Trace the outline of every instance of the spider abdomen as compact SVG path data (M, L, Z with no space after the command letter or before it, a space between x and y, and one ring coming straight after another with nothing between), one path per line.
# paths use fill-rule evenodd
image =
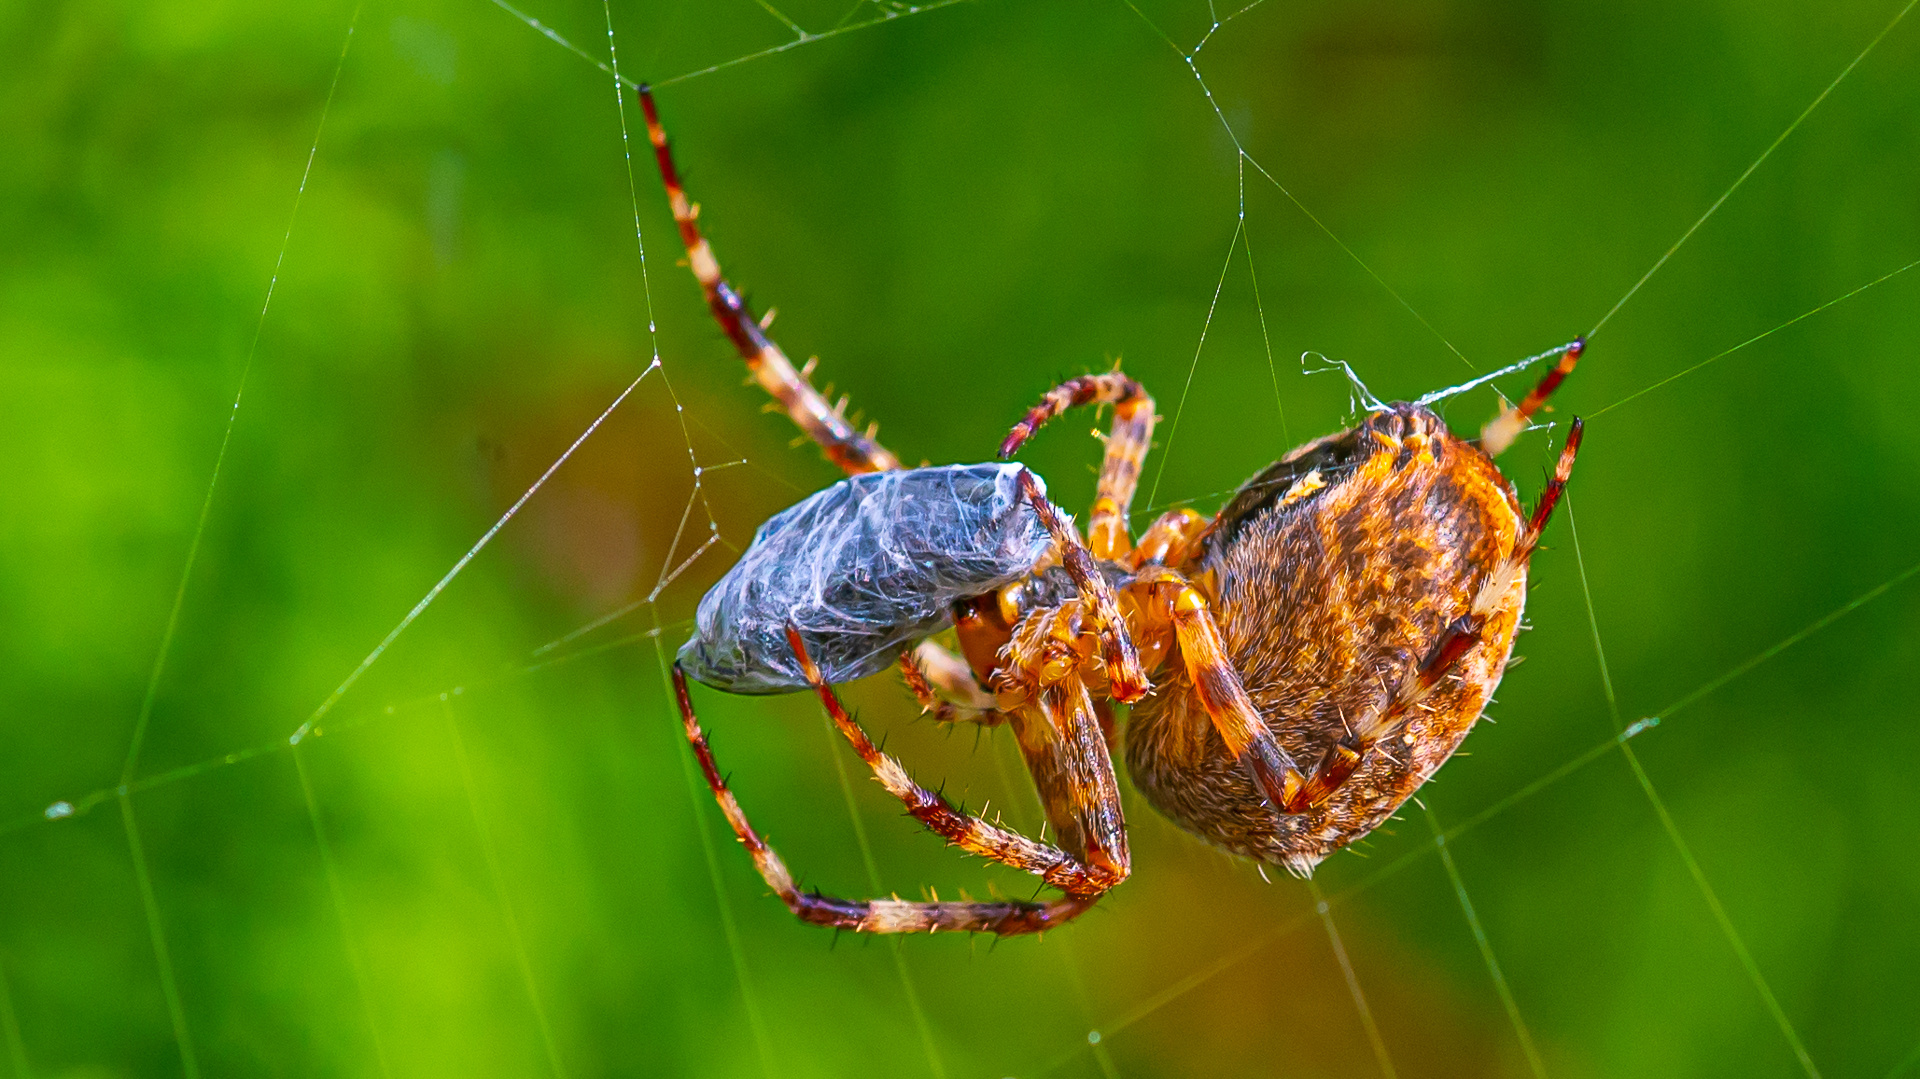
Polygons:
M828 682L844 682L873 674L894 662L903 648L951 623L953 601L993 590L1024 577L1049 549L1050 538L1019 486L1022 465L979 463L854 475L805 499L765 522L742 557L699 602L696 634L680 648L679 662L691 677L730 692L760 694L805 689L810 685L785 635L794 625Z
M1128 731L1128 762L1136 781L1154 804L1190 830L1228 849L1305 872L1327 854L1364 835L1394 811L1453 752L1482 711L1504 668L1521 613L1526 575L1512 559L1525 525L1510 484L1478 448L1456 438L1426 409L1402 405L1373 415L1351 431L1310 445L1252 481L1222 513L1214 542L1201 558L1230 658L1255 706L1289 755L1309 770L1338 744L1355 745L1363 733L1370 748L1328 799L1303 813L1276 815L1246 769L1210 729L1184 672L1169 669L1160 690L1136 707ZM1476 637L1447 671L1414 693L1426 663L1451 629L1472 614ZM1178 732L1202 729L1208 734L1197 756Z

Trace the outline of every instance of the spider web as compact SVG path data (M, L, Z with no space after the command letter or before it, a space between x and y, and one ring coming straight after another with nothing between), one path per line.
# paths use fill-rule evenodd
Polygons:
M1887 186L1842 187L1821 122L1872 124L1916 61L1907 3L1776 42L1783 78L1748 87L1756 107L1699 163L1712 179L1664 190L1628 141L1527 154L1533 186L1574 188L1532 248L1481 253L1378 187L1345 198L1311 154L1281 151L1303 104L1260 113L1261 52L1290 22L1271 5L1087 5L1059 41L1121 49L1122 61L1078 74L1136 83L1092 132L1019 116L1021 80L1048 60L1024 39L1059 26L991 3L750 8L726 17L608 6L468 4L323 11L298 31L338 44L302 78L312 94L260 305L189 430L213 431L172 569L132 702L76 749L27 731L0 840L8 863L0 1022L13 1072L539 1072L1060 1074L1690 1071L1709 1059L1755 1074L1897 1073L1915 1063L1910 941L1874 933L1916 893L1899 873L1901 784L1916 755L1884 672L1912 662L1910 498L1859 459L1913 463L1888 437L1906 386L1887 364L1909 323L1919 235L1891 195L1911 156L1841 161ZM638 64L655 77L723 259L736 277L780 282L783 339L821 348L907 457L973 458L1046 380L1033 363L1085 364L1120 339L1167 412L1142 519L1178 499L1206 507L1280 448L1340 422L1348 387L1293 363L1291 341L1350 362L1387 398L1406 398L1566 337L1568 312L1597 311L1594 349L1563 404L1590 418L1589 455L1538 571L1527 654L1488 727L1397 824L1305 885L1273 884L1198 848L1135 802L1136 877L1081 926L1041 942L892 941L836 948L791 924L724 839L657 679L699 592L769 511L832 477L753 409L699 309L621 90ZM832 230L894 187L930 179L856 135L825 148L828 160L894 166L897 180L816 176L815 147L783 135L797 71L935 72L944 53L1012 55L945 129L882 125L926 155L975 139L1004 153L1067 136L1116 139L1145 100L1171 102L1148 126L1186 141L1122 146L1202 167L1161 171L1168 220L1139 226L1182 287L1178 310L1087 319L1098 293L1049 242L1061 209L1025 206L990 162L974 182L1004 187L956 218L1002 215L1025 229L1003 253L936 226L910 230L933 254L874 270ZM749 810L808 881L841 893L1022 887L929 845L856 777L803 700L698 700ZM346 236L523 282L480 291L508 308L408 356L391 341L395 314L336 252ZM1864 192L1880 231L1835 245L1845 257L1716 310L1794 204L1785 170L1821 205ZM894 748L920 771L1037 828L1010 746L893 722ZM1698 512L1721 499L1852 518L1843 549L1802 549L1802 584L1741 577L1729 536L1808 543L1752 514ZM463 199L603 271L582 297L548 265L486 266L495 236L454 227ZM1605 185L1650 192L1645 251L1634 266L1575 246L1598 225L1573 213ZM924 303L927 258L1028 257L1028 308L993 286ZM413 169L426 177L413 220L368 222L352 197L396 152L459 143ZM249 521L279 515L294 557L351 568L286 583L248 568ZM362 462L353 439L428 458L470 431L466 490L397 456ZM557 92L531 104L464 91L461 73L491 65ZM1304 55L1349 78L1377 59L1331 22ZM1056 436L1031 456L1067 498L1091 453ZM1802 445L1802 472L1747 476L1740 455L1753 442ZM315 355L313 322L363 323L368 358ZM1044 343L959 334L994 317L1075 325ZM1853 358L1809 379L1729 373L1847 347ZM1489 279L1519 296L1514 324L1464 330ZM891 686L850 687L878 726L905 713ZM600 217L561 228L526 211L560 195ZM592 159L513 186L504 159ZM278 598L325 641L285 636L256 605ZM323 369L360 394L407 398L383 416L307 376ZM283 423L331 450L315 465L283 457ZM1419 241L1470 262L1456 278L1394 246ZM488 505L458 537L426 505ZM1811 686L1836 703L1789 726L1768 697L1805 708ZM1524 439L1507 468L1550 459L1552 429ZM1485 392L1448 404L1463 425L1493 408ZM1016 363L968 366L970 352L1025 347ZM1222 427L1280 432L1243 446L1208 434ZM1371 32L1427 63L1396 23ZM303 513L279 489L323 482ZM955 190L932 183L889 220ZM787 186L819 202L759 206ZM1692 571L1695 603L1662 601ZM496 120L511 146L473 138ZM1138 289L1136 269L1095 280ZM350 600L310 591L346 579Z

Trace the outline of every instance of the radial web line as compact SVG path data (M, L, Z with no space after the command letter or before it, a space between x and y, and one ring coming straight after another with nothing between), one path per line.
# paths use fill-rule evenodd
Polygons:
M447 571L328 696L288 739L296 744L315 731L317 725L415 620L420 616L579 448L627 398L659 364L657 359L625 388Z
M796 39L702 68L651 82L657 88L688 81L736 66L864 29L968 2L968 0L935 0L903 10L883 9L885 13L870 19L849 24L843 22L825 31L811 34L762 1L761 5L799 34ZM613 77L627 90L638 90L640 83L619 74L614 65L593 55L538 19L527 14L506 0L490 0L495 6L506 12L543 37Z
M1920 573L1920 562L1916 562L1887 580L1865 592L1726 672L1679 699L1660 713L1663 718L1713 692L1811 636Z
M1920 0L1908 0L1879 33L1832 80L1813 100L1760 154L1707 209L1656 261L1627 291L1585 336L1590 339L1637 293L1727 200L1795 131L1808 117L1907 15Z
M1631 724L1443 832L1449 843L1494 819L1658 726L1667 719L1916 576L1920 576L1919 561L1672 703L1654 715ZM1110 1038L1303 926L1308 919L1302 916L1279 925L1137 1002L1100 1028ZM1332 908L1373 889L1437 849L1423 844L1401 855L1327 898ZM1078 1052L1077 1048L1042 1071L1057 1069Z
M1532 1074L1540 1079L1545 1079L1546 1073L1543 1060L1519 1011L1515 997L1491 947L1490 940L1471 901L1444 832L1434 811L1423 802L1419 802L1432 831L1434 846L1448 876L1479 951L1510 1021Z
M1277 412L1282 432L1282 444L1288 446L1294 445L1289 432L1271 341L1267 319L1261 297L1254 262L1253 245L1242 217L1241 230L1246 252L1250 278L1255 306L1263 336L1263 345L1273 387Z
M1234 254L1243 234L1243 228L1237 225L1229 243L1229 248L1207 310L1192 361L1170 424L1166 441L1160 448L1160 460L1147 500L1150 504L1154 502L1170 456L1170 452L1180 424L1198 366Z
M1587 418L1592 419L1690 374L1777 333L1920 265L1920 260L1915 260L1775 326L1630 394L1606 406L1588 414Z
M1385 1079L1397 1079L1397 1074L1379 1029L1359 983L1348 953L1332 917L1330 905L1318 882L1308 878L1308 888L1314 904L1314 908L1327 933L1331 947L1339 965L1375 1058Z
M174 966L164 932L147 859L128 791L122 786L118 798L144 913L164 995L185 1079L198 1079L200 1071L193 1041L187 1024Z
M294 202L232 401L165 625L159 649L152 665L121 774L122 785L132 780L177 628L191 576L206 531L214 496L230 446L246 389L304 193L310 179L319 144L339 83L362 6L355 4L296 191Z
M718 855L706 815L711 805L711 794L702 778L696 774L692 753L684 744L684 738L675 738L680 744L674 754L681 761L691 812L704 854L719 916L740 990L743 1004L765 1076L776 1076L775 1057L759 1004L751 986L745 952L724 884ZM668 659L660 636L656 635L653 642L666 710L677 728L679 724L678 705L674 697ZM653 608L655 627L659 629L658 610Z
M548 1062L556 1079L566 1079L567 1073L562 1061L548 1016L534 977L530 958L506 884L496 843L483 811L459 722L449 697L443 696L441 701L455 758L478 838L528 998L535 1017Z
M1331 241L1451 352L1472 370L1478 370L1469 359L1443 334L1268 170L1249 153L1230 124L1197 66L1196 57L1213 33L1226 20L1217 20L1193 51L1185 50L1140 9L1132 0L1121 0L1139 19L1173 50L1195 79L1220 125L1233 145L1240 161L1249 164L1290 202ZM1247 8L1228 16L1228 20L1257 5L1249 4ZM1242 188L1242 220L1244 220L1244 182Z
M883 894L880 875L862 815L859 810L852 783L845 763L841 737L831 718L823 713L822 718L829 745L828 751L833 763L869 882L870 894L877 897ZM929 1069L936 1079L946 1079L947 1069L939 1051L929 1018L925 1011L902 950L903 938L898 934L887 934L886 940L928 1062Z
M353 974L362 1009L382 1075L390 1078L392 1074L373 1005L369 979L362 954L355 941L343 883L334 851L325 831L318 802L301 745L292 743L290 749L334 907L343 948Z
M1673 818L1632 747L1624 739L1618 743L1621 752L1727 940L1809 1079L1819 1079L1820 1074L1798 1033L1759 968ZM1623 730L1622 718L1600 634L1571 497L1564 498L1563 507L1573 541L1574 554L1604 692L1615 729Z
M4 1034L9 1061L12 1068L14 1079L30 1079L30 1070L14 1004L4 969L4 963L0 963L0 1033Z

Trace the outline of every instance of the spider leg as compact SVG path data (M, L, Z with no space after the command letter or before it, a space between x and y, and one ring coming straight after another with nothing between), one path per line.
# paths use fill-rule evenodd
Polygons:
M684 673L676 662L671 673L684 729L705 777L739 842L748 850L762 878L800 920L809 924L861 932L894 933L949 931L989 932L1002 936L1040 932L1066 923L1095 904L1098 894L1066 897L1043 902L913 902L896 899L848 900L800 891L784 862L751 825L718 768L709 743L694 714Z
M985 726L997 726L1007 721L1007 715L996 708L994 698L978 685L971 671L961 659L932 642L923 642L912 651L901 653L900 664L904 681L921 706L922 713L940 722L970 722ZM958 703L939 696L935 687L965 699Z
M1020 480L1023 490L1058 549L1062 563L1079 591L1083 612L1091 618L1090 628L1102 642L1110 698L1126 704L1139 699L1151 688L1113 591L1076 531L1044 496L1030 471L1022 470Z
M1124 818L1111 758L1111 714L1092 695L1085 675L1099 641L1083 627L1084 608L1079 600L1069 599L1057 606L1031 611L1017 626L1003 653L995 685L1019 703L1009 709L1013 730L1058 843L1075 856L1110 873L1116 882L1128 875L1130 863Z
M830 685L824 681L796 631L789 626L787 638L830 718L886 790L902 801L911 816L955 846L974 854L1033 874L1074 897L1092 899L1125 879L1124 869L1117 875L1101 863L1084 864L1067 851L1037 841L957 810L940 795L915 783L898 760L878 749L857 721L847 712Z
M1175 567L1183 565L1198 553L1199 543L1212 524L1212 520L1191 509L1183 508L1170 511L1158 518L1141 537L1138 545L1124 560L1130 569L1137 571L1151 563Z
M744 300L725 278L711 248L696 224L698 207L690 202L682 188L650 89L642 85L638 92L646 120L648 133L691 268L704 293L713 316L746 363L754 378L784 409L800 430L820 445L827 458L850 474L901 468L899 460L873 438L873 426L864 433L855 430L844 416L845 399L831 406L764 331L763 325L754 318Z
M1555 471L1545 487L1529 521L1528 527L1517 548L1515 557L1528 558L1537 546L1540 538L1567 485L1583 438L1584 422L1576 416L1572 421L1568 435L1556 464Z
M1116 559L1130 551L1128 515L1156 417L1153 400L1136 381L1116 370L1108 373L1073 378L1052 389L1011 431L1000 448L1002 458L1010 457L1039 427L1067 409L1088 404L1113 404L1115 410L1099 477L1095 503L1088 522L1088 543L1095 558Z
M1481 449L1490 457L1497 457L1507 449L1526 428L1531 418L1571 372L1584 351L1585 338L1577 338L1562 354L1558 361L1518 405L1509 406L1483 427L1480 440Z
M1480 641L1485 621L1482 614L1472 614L1456 619L1442 633L1419 668L1402 685L1385 706L1353 726L1349 734L1330 747L1309 777L1299 786L1284 808L1288 813L1303 813L1327 800L1353 775L1368 753L1400 726L1400 722L1453 668L1455 663Z
M1171 624L1176 644L1194 691L1215 730L1234 757L1246 760L1269 802L1276 810L1290 813L1307 778L1255 708L1227 654L1225 644L1206 596L1173 570L1162 569L1138 579L1149 598L1147 616L1163 624ZM1201 731L1189 731L1189 751L1196 759L1202 751Z

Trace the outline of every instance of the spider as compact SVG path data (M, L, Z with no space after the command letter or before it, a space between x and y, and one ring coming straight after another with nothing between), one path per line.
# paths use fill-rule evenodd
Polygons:
M804 923L865 932L987 931L1001 936L1037 932L1067 923L1128 877L1132 862L1112 756L1121 746L1136 787L1157 810L1212 845L1301 874L1386 821L1457 748L1499 684L1522 616L1529 560L1572 471L1583 428L1576 418L1539 502L1528 515L1493 458L1509 447L1577 362L1585 343L1572 341L1537 387L1469 440L1459 438L1422 402L1373 405L1356 426L1298 447L1253 477L1210 519L1189 508L1165 512L1134 542L1128 513L1156 419L1153 398L1119 368L1057 385L1015 425L999 447L1004 462L1042 425L1072 407L1111 406L1112 418L1085 537L1048 499L1039 476L1014 463L904 469L869 429L858 432L788 359L723 275L679 180L651 93L638 96L688 262L718 322L760 384L848 478L767 521L737 565L701 600L694 634L671 672L685 733L720 807L771 889ZM756 832L720 772L689 695L688 675L724 690L758 694L811 688L851 747L908 812L954 847L1035 875L1063 895L1036 901L852 901L801 891L779 856ZM1047 844L957 809L876 746L831 687L896 664L925 713L940 721L1010 726L1038 790L1055 841ZM961 656L928 639L953 626ZM1131 705L1122 738L1111 704Z

